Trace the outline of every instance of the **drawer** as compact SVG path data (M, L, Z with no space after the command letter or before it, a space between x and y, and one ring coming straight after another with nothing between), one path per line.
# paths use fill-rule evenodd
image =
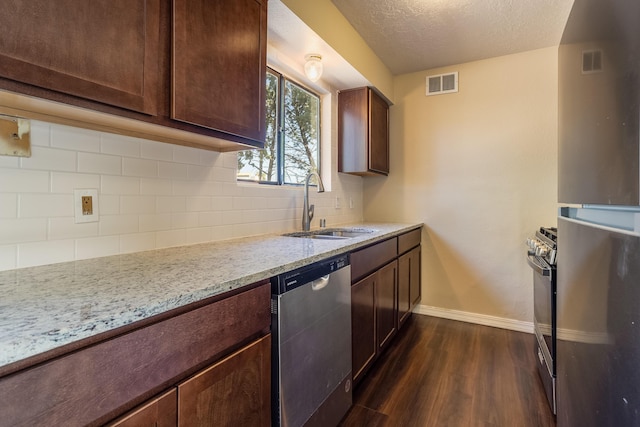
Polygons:
M402 254L413 248L417 246L421 243L421 228L402 234L398 238L398 254Z
M351 279L352 283L363 277L369 273L381 267L397 257L397 238L395 237L354 252L350 253L351 273Z

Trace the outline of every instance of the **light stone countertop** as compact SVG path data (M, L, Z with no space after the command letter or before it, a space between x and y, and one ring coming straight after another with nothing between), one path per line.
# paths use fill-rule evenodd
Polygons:
M393 224L365 223L339 226L345 228L364 228L376 230L357 237L341 240L328 240L268 235L149 251L0 272L0 368L38 354L198 301L263 280L284 272L336 255L352 251L356 249L417 228L423 224Z

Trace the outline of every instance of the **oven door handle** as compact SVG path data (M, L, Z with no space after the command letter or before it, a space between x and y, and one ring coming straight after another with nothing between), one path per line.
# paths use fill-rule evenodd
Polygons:
M537 273L541 275L546 277L551 275L551 268L542 260L538 257L534 255L527 255L527 261L530 267Z

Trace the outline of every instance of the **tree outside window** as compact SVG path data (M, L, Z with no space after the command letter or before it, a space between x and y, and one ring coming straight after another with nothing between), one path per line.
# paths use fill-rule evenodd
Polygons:
M266 137L264 149L242 151L238 153L238 179L271 184L302 184L310 171L319 170L320 142L319 124L320 100L318 96L274 71L268 69L266 84Z

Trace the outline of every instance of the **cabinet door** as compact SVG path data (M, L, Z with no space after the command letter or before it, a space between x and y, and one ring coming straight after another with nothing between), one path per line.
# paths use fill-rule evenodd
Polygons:
M107 425L107 427L173 427L177 426L177 390L175 388L135 410L116 421Z
M410 315L412 310L420 300L421 296L421 250L419 246L398 258L398 327L401 327Z
M376 355L377 348L375 330L375 279L378 273L374 273L351 286L352 322L352 369L354 382L358 381L361 377L365 370L374 359Z
M410 286L409 293L411 304L410 309L412 309L420 302L421 296L421 248L422 247L418 246L409 253L410 257Z
M186 427L201 426L271 426L270 403L271 335L267 335L229 356L184 382L178 386L178 425Z
M173 0L173 51L172 118L182 121L244 137L264 143L265 134L265 105L267 0Z
M411 253L406 253L398 258L398 326L401 327L408 317L411 311L411 299L410 295L411 277Z
M156 114L158 105L160 14L159 0L16 0L0 2L0 25L2 32L0 39L0 77L152 115Z
M383 349L397 331L397 291L396 287L397 283L397 260L393 262L380 269L376 274L377 276L375 288L376 290L376 329L378 349Z
M388 106L385 100L371 89L369 89L369 115L370 119L369 126L369 170L387 175L389 172L389 154L388 121Z

